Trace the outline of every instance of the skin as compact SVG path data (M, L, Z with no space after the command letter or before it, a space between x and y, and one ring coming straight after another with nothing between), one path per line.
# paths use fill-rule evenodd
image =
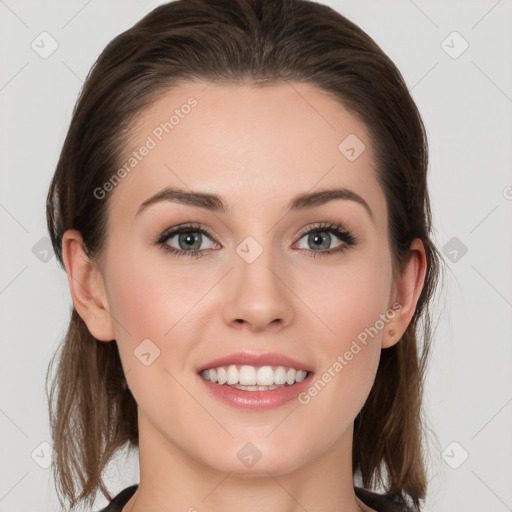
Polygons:
M265 88L192 82L167 92L137 119L128 153L140 147L155 128L192 95L199 103L104 199L110 202L106 244L100 260L89 262L82 249L80 233L71 229L64 234L63 251L73 303L95 338L105 342L116 340L129 387L137 403L140 444L140 484L122 512L207 510L213 512L249 511L285 512L314 511L372 511L355 496L351 462L354 421L373 385L381 350L397 343L412 318L424 281L426 265L424 246L418 239L411 244L410 262L403 274L394 280L387 230L388 212L385 197L377 179L367 128L332 97L311 85L300 83L277 85ZM318 377L349 349L353 340L398 301L402 308L306 406L294 401L270 411L240 411L221 402L206 392L195 370L200 364L240 350L283 353L313 366ZM190 222L198 223L214 232L215 239L202 235L203 258L181 257L166 253L155 241L167 228ZM228 215L170 201L155 204L136 216L138 208L148 198L169 185L222 195L231 209ZM285 205L297 194L342 186L360 195L371 207L373 218L355 201L338 199L300 212L285 212ZM340 253L315 257L306 250L321 252L344 243L333 233L324 250L308 243L307 229L319 222L332 222L347 227L359 242ZM355 134L367 147L355 161L349 161L337 147L350 134ZM146 367L134 354L134 349L147 337L160 349L160 356ZM256 260L249 264L234 250L249 235L264 249ZM263 456L249 469L238 460L237 451L251 441ZM186 251L176 236L166 243Z

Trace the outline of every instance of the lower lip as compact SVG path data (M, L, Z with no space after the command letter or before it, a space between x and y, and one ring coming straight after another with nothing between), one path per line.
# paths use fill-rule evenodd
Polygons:
M303 392L309 387L313 372L311 372L304 381L272 390L260 391L248 391L234 388L227 385L220 385L207 380L198 375L198 377L212 394L217 398L229 405L240 409L261 410L267 410L279 407L297 398L299 394Z

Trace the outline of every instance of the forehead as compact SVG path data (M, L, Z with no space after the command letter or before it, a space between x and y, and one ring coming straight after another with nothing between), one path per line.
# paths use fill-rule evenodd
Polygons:
M172 186L218 194L226 197L230 211L250 210L251 205L278 205L282 208L297 194L323 188L345 187L364 197L379 214L385 210L384 198L377 181L369 135L365 125L329 94L309 84L294 82L262 87L247 84L243 85L191 82L168 91L141 113L133 124L131 140L119 164L124 171L110 198L112 208L133 219L141 203L165 187Z

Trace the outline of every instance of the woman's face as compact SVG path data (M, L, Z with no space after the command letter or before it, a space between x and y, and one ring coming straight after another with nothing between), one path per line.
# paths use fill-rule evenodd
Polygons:
M365 402L373 383L381 350L396 309L387 227L388 213L384 194L378 182L368 133L365 126L329 95L307 84L295 83L262 88L189 82L160 98L137 121L133 139L120 166L126 165L96 196L109 201L108 234L101 266L107 302L128 385L138 405L141 444L158 446L161 453L180 453L214 469L235 473L284 474L324 456L336 457L351 450L353 421ZM206 382L199 372L216 359L242 352L259 355L271 353L289 357L310 371L306 380L294 386L261 392L238 390L223 384L223 399L211 390L222 385ZM348 191L335 194L306 198L331 189ZM254 365L257 373L262 366L281 366L277 360ZM212 195L214 199L183 198L193 193ZM192 224L182 235L171 231ZM168 195L151 200L168 188ZM234 365L249 362L235 357ZM182 197L173 194L171 189L180 189Z

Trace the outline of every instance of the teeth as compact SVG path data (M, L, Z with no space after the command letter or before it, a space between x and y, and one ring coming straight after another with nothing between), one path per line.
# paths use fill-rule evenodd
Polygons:
M243 368L251 368L255 372L256 380L257 385L270 386L275 384L274 372L270 366L260 367L256 372L253 367L247 366L242 368L240 378L242 382L242 374Z
M286 382L287 378L287 373L285 369L281 366L276 369L275 374L275 383L278 384L283 384Z
M216 374L218 384L225 384L227 380L227 373L224 367L221 367L217 369L217 376ZM210 380L215 383L215 379L210 378L209 380ZM208 373L208 370L204 370L207 371Z
M257 383L263 385L263 381L258 383L257 378L257 373L255 367L244 365L246 366L242 366L239 372L238 382L242 385L256 385ZM231 374L236 375L236 366L235 369ZM268 383L271 384L273 383Z
M237 383L241 383L239 381L239 374L235 366L232 365L228 367L227 374L227 383L228 385L232 385Z
M234 388L249 391L262 391L273 390L279 388L284 386L273 385L271 386L260 386L256 385L252 386L245 386L238 384L233 385Z
M230 385L239 389L258 390L274 389L285 384L292 385L297 382L302 382L306 377L308 372L303 370L297 370L293 368L286 368L282 366L274 367L270 366L256 367L248 365L237 366L237 365L226 366L203 370L201 374L204 379L216 383Z

